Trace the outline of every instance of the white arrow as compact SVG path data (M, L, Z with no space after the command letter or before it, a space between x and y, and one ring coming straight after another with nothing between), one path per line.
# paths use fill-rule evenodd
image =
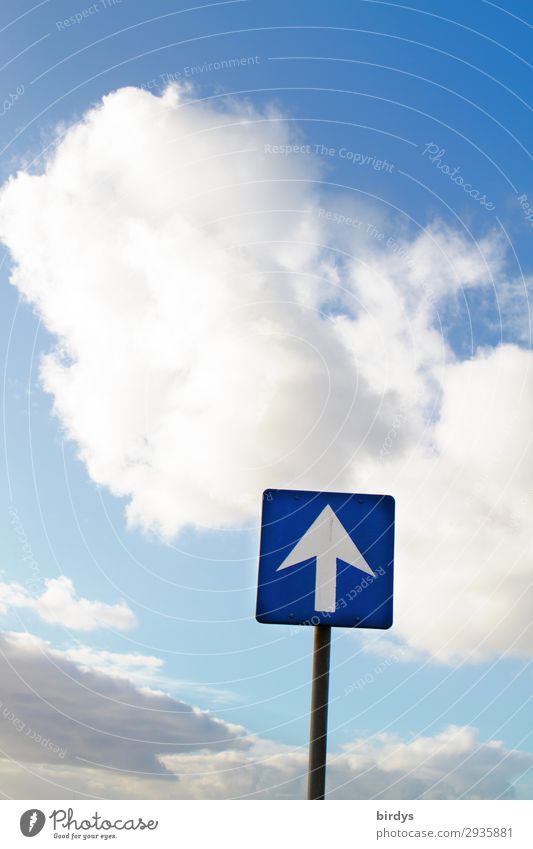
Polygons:
M315 603L315 610L321 612L334 612L336 608L336 597L337 559L341 559L358 569L375 577L374 573L331 507L327 505L278 568L277 571L291 567L311 558L316 558Z

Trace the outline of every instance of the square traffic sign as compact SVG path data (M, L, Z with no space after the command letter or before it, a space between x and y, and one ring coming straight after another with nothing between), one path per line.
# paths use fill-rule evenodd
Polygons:
M271 489L264 492L263 503L256 619L263 623L335 626L388 629L392 624L394 539L395 499L388 495L354 494Z

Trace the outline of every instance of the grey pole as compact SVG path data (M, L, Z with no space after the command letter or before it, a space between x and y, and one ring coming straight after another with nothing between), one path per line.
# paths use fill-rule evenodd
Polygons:
M314 627L314 640L310 734L308 785L308 800L323 800L325 793L328 701L330 656L331 634L331 626L319 625Z

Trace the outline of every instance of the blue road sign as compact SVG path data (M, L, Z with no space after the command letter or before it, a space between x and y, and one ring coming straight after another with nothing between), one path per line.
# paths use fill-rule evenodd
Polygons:
M256 619L263 623L337 626L388 629L392 624L394 535L395 507L394 498L388 495L354 494L271 489L264 492L263 503Z

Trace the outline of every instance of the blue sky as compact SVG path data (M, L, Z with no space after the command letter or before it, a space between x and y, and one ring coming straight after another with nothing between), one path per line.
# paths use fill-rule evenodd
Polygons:
M191 96L215 111L231 98L263 115L273 105L312 152L274 157L285 178L294 161L314 193L313 181L321 186L309 203L334 211L351 210L388 237L413 246L433 221L459 234L474 256L480 243L486 256L501 239L499 267L486 285L462 283L441 298L432 324L459 365L504 342L524 351L529 349L527 280L532 268L531 227L519 198L528 194L532 206L531 157L528 151L531 17L527 2L432 2L408 6L393 2L219 2L188 10L185 3L97 3L46 1L34 6L9 0L2 5L0 28L4 58L1 95L9 105L0 119L2 182L21 168L35 174L43 172L43 152L57 144L57 128L73 124L110 92L131 85L160 96L168 79L195 85ZM225 527L205 531L186 522L169 539L125 521L128 497L117 495L91 475L41 383L40 357L55 348L58 339L41 320L39 303L19 302L20 291L8 283L13 263L6 248L1 269L0 312L4 342L4 483L1 490L3 535L2 581L28 584L28 566L13 520L15 510L41 582L66 574L80 596L113 605L123 598L139 622L133 630L105 628L86 634L45 620L26 608L9 607L2 618L4 631L29 631L61 650L89 643L93 650L154 656L164 660L164 681L152 685L265 739L294 748L307 743L311 631L260 625L254 620L261 488L257 487L256 512L231 516ZM340 629L334 633L330 725L332 750L386 731L404 740L438 735L447 726L477 727L481 743L501 739L506 749L530 753L531 646L507 654L505 639L471 663L464 648L449 660L421 650L425 636L409 641L407 624L394 643L412 649L412 656L383 665L384 656L370 652L360 632ZM531 772L526 762L517 772L517 796L531 797ZM437 165L455 167L479 196L471 197ZM237 57L249 57L240 67L197 69ZM390 169L352 162L354 153L391 165ZM428 559L423 566L429 583L439 566ZM397 564L398 574L410 567L407 547ZM354 248L374 252L377 242L367 231L366 248ZM341 251L351 231L345 227L336 241ZM511 482L505 497L511 502L519 497ZM522 417L521 399L508 418ZM352 689L369 672L372 682ZM60 23L81 12L81 22ZM487 629L495 627L487 610Z

